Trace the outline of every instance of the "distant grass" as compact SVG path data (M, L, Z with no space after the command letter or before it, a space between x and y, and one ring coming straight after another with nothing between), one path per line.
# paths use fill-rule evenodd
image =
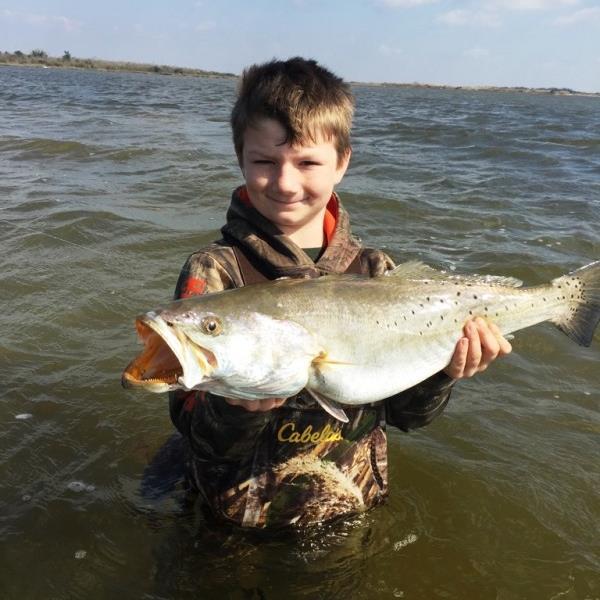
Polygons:
M600 93L592 92L582 92L564 87L533 87L515 86L509 87L485 85L449 85L437 84L415 83L371 83L361 84L357 82L360 85L366 85L380 87L420 88L432 89L477 91L506 92L559 95L567 96L571 95L600 96Z
M93 69L97 70L110 71L145 72L166 75L179 75L224 78L231 78L238 77L234 74L172 66L130 62L125 62L73 57L67 50L62 58L49 56L42 50L33 50L29 55L19 51L13 52L0 52L0 65L43 66L61 68Z

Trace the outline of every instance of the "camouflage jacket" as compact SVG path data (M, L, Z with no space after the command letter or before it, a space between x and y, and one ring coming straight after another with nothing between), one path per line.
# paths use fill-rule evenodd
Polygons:
M406 431L427 424L442 411L449 399L452 380L440 373L414 387L386 400L369 405L343 408L350 419L345 425L331 417L303 392L287 400L283 406L268 412L249 412L211 394L177 392L170 396L171 419L185 438L187 449L186 465L190 482L199 491L211 512L218 518L250 527L305 525L363 511L383 501L388 492L386 422ZM244 275L236 258L234 245L268 280L283 276L314 277L322 274L345 272L353 262L364 273L374 277L394 267L392 260L381 251L365 248L351 235L348 216L335 193L329 204L324 226L328 245L316 263L251 206L243 187L233 194L222 239L190 255L181 272L174 295L179 298L244 286Z

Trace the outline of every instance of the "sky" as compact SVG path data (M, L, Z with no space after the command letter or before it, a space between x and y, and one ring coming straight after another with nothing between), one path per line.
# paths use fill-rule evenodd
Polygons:
M581 91L600 92L600 0L385 0L119 0L86 1L78 0L0 0L0 50L8 51L42 49L52 56L61 56L67 49L74 57L122 60L189 67L239 74L248 64L299 55L314 58L349 81L412 83L477 86L565 87Z

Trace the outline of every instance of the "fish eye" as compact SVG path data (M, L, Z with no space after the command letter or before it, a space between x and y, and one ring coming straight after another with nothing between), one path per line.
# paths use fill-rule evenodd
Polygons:
M208 316L203 318L200 325L204 333L213 336L219 335L222 331L222 325L221 321L217 318L213 316Z

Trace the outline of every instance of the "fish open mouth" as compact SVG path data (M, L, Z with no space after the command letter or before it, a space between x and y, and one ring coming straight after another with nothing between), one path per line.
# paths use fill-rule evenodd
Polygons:
M140 339L144 345L142 353L129 363L122 375L122 385L126 387L141 386L156 392L160 392L183 388L190 389L203 380L216 367L216 360L213 354L205 348L201 348L193 344L160 319L152 320L141 318L136 320L136 328Z

